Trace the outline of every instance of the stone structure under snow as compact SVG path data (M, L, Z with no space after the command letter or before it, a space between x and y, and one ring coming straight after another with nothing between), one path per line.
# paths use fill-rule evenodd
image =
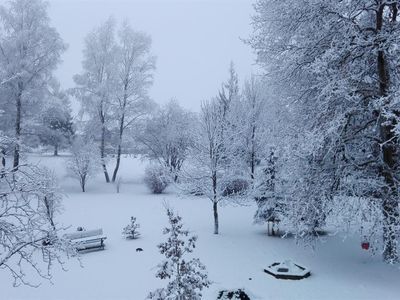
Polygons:
M311 273L310 269L306 268L294 263L290 260L287 260L283 262L276 262L267 267L264 271L269 274L279 279L286 279L297 280L309 277Z

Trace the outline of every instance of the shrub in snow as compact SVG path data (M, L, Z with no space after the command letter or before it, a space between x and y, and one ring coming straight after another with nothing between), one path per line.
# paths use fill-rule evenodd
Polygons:
M227 181L224 186L223 189L222 196L226 197L227 196L237 195L241 194L247 190L249 186L249 182L246 180L242 178L234 178L232 179Z
M226 300L230 299L237 300L250 300L249 296L242 290L240 289L232 291L223 290L225 291L220 291L217 299L220 300Z
M163 233L168 235L168 240L158 246L160 253L164 255L166 259L162 263L158 265L159 269L155 277L169 280L167 287L155 290L149 294L148 299L163 300L199 300L202 296L201 292L203 288L208 287L211 283L208 278L205 266L201 263L199 259L195 258L188 260L187 255L193 252L197 238L196 236L189 236L189 231L183 229L182 218L174 213L171 209L167 208L167 213L169 220L169 226L164 229Z
M151 165L146 168L145 172L145 176L144 180L146 184L153 194L161 194L170 183L171 181L170 175L164 167L158 164L154 164L156 165Z
M124 228L122 233L125 238L130 239L135 239L139 237L140 235L139 231L137 230L140 228L140 224L137 223L136 219L137 218L132 216L129 224L125 227Z

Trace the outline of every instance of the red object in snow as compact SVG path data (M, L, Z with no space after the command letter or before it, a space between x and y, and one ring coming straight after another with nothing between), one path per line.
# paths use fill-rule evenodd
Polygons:
M361 245L362 249L367 250L368 250L370 246L369 242L362 242Z

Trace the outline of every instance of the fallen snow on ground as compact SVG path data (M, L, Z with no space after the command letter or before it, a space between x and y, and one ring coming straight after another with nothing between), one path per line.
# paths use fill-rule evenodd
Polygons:
M67 176L64 167L65 157L33 156L30 160L53 168L60 179L60 184L65 194L63 214L60 219L61 224L70 225L72 231L80 225L88 229L102 228L107 237L105 250L82 255L82 268L76 260L69 260L66 265L68 272L55 268L53 284L45 282L37 289L24 286L13 288L11 278L4 270L0 272L1 290L0 299L76 300L127 299L137 300L144 299L151 290L163 286L163 282L155 278L156 266L163 258L157 251L156 245L165 238L162 234L162 228L168 224L162 202L167 201L182 216L186 226L199 237L195 253L207 267L210 279L215 283L205 292L203 299L215 300L219 290L242 288L254 299L400 299L400 268L383 264L379 257L371 258L360 246L358 238L343 240L339 237L330 237L314 251L296 244L293 240L267 236L265 228L251 224L255 207L224 206L220 208L220 223L221 235L213 235L212 210L211 203L202 197L180 197L170 189L168 193L161 195L151 195L142 181L145 164L134 158L123 158L121 172L123 182L120 194L116 193L115 186L105 183L101 174L88 183L87 193L81 193L77 181ZM264 268L276 261L281 261L290 259L310 268L312 272L311 277L298 281L279 280L263 272ZM121 236L122 228L129 223L130 216L135 216L140 224L141 239L136 240L126 240ZM144 252L135 252L136 247L143 248Z

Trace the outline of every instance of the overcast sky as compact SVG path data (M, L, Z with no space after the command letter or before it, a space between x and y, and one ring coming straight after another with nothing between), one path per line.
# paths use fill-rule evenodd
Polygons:
M252 0L128 0L50 0L50 15L53 24L58 30L69 47L63 58L64 62L56 73L65 89L73 86L72 76L81 71L82 51L84 38L91 29L105 20L111 15L118 20L128 19L132 26L136 29L146 32L152 36L153 43L152 50L157 59L157 68L155 72L154 84L151 90L151 96L156 102L163 103L174 97L184 106L193 110L198 110L202 100L207 99L215 95L220 87L222 81L227 79L230 60L234 61L241 79L248 76L255 70L253 53L250 47L242 42L240 38L247 38L251 32Z

